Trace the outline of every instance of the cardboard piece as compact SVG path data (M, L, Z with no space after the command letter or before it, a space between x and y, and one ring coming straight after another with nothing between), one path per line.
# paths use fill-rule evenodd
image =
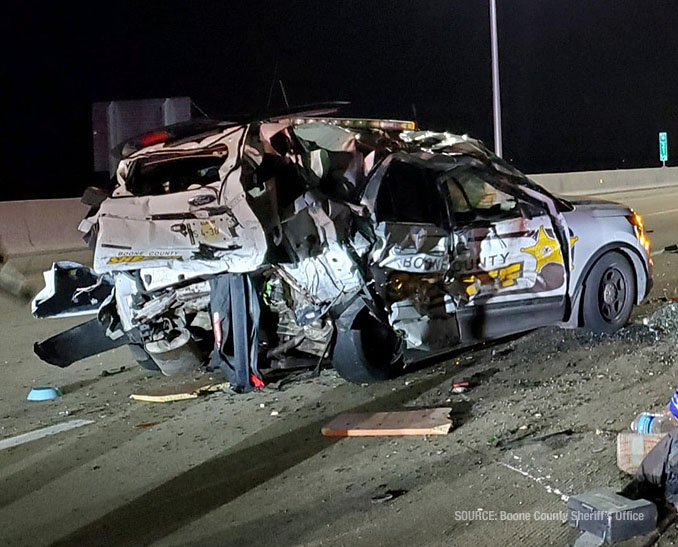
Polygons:
M657 434L641 434L629 432L623 432L618 434L617 439L617 465L619 469L629 474L634 475L645 457L665 435L665 433Z

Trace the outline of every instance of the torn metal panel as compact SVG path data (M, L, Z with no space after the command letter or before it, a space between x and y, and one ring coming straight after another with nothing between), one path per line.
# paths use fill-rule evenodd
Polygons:
M363 286L364 282L359 269L345 247L337 243L329 242L321 255L304 259L295 264L281 264L279 267L285 279L310 302L320 304L327 304L335 302L340 296L353 295Z
M458 325L454 315L456 310L454 299L448 295L444 295L442 299L422 311L422 305L409 299L397 301L392 304L389 319L390 324L398 331L402 332L408 349L415 349L429 351L437 351L451 347L458 342L460 338Z
M410 272L446 272L449 268L450 234L444 230L431 225L419 225L384 222L378 224L375 229L378 240L371 253L371 260L381 268Z
M74 262L62 261L53 264L52 268L43 274L45 286L34 298L32 302L32 312L34 316L39 318L50 317L68 317L95 314L112 291L113 285L109 278L97 276L91 269Z

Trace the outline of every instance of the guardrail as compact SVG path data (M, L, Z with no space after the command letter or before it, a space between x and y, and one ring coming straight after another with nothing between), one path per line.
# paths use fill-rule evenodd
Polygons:
M529 175L530 178L550 191L557 194L570 195L602 194L615 192L647 189L678 185L678 167L595 171L565 173L541 174Z
M77 250L85 249L86 245L82 238L83 234L78 231L77 227L88 211L88 207L82 204L79 198L35 200L0 202L0 245L8 256L24 255L43 252Z

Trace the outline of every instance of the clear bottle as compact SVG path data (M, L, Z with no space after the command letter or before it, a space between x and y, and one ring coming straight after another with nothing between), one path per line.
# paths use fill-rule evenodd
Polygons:
M655 433L666 433L678 427L678 389L672 397L666 409L660 412L651 413L647 412L640 413L633 421L630 426L632 431L642 434Z
M632 431L640 434L659 433L666 433L678 427L678 420L668 409L663 412L655 413L644 412L639 414L633 421L630 426Z

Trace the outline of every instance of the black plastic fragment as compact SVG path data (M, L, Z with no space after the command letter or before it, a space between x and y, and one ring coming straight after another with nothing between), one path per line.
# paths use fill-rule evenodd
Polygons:
M79 360L125 345L129 343L127 336L122 336L116 340L112 340L106 336L104 329L97 319L93 319L34 345L34 352L41 360L64 369Z

